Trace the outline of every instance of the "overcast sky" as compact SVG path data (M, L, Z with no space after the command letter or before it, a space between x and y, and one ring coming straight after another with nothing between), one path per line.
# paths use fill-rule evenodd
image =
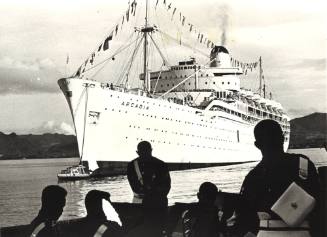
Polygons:
M52 1L47 0L37 1L0 0L0 103L1 107L0 120L0 131L7 133L14 132L21 134L51 132L72 133L72 119L64 97L61 93L57 84L58 79L75 70L96 46L127 8L128 0L102 0L82 1L76 0L66 1L62 0ZM259 0L225 0L167 0L183 12L187 19L208 35L219 44L224 19L222 16L227 15L228 20L225 25L227 38L226 45L233 57L249 63L262 55L264 62L264 70L269 90L273 92L275 99L281 102L291 118L302 116L315 112L327 112L326 47L326 13L324 1L288 0L265 1ZM67 53L70 59L66 68ZM157 0L153 0L153 6Z

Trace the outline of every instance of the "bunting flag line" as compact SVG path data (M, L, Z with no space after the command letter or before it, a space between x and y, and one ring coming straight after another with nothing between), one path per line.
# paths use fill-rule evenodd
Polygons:
M177 9L176 10L176 6L173 11L171 19L173 19L175 13Z
M91 59L89 60L91 64L92 66L94 61L95 55L94 51L91 56Z
M230 61L232 66L235 67L241 67L244 72L245 76L249 71L253 72L252 71L257 68L258 62L248 63L244 63L237 60L233 58L231 58Z
M126 20L128 23L129 19L129 13L130 9L129 8L126 12Z
M106 39L103 44L103 49L104 51L108 49L109 49L109 41L111 41L113 37L113 31Z
M119 25L117 24L115 28L115 35L117 35L118 31L118 29Z
M189 32L194 32L196 36L197 34L198 36L198 40L199 42L204 44L208 49L210 47L213 48L215 44L206 37L199 31L195 28L193 24L189 23L186 24L189 26ZM165 8L167 12L171 9L173 9L171 16L171 20L173 20L175 14L177 10L178 9L171 4L173 3L170 3L167 5L167 1L165 0L163 0L163 5L165 5L166 7ZM182 12L179 12L179 21L180 21L182 26L185 26L186 21L186 17L182 15ZM157 0L156 3L155 7L157 7L159 0Z
M113 38L114 33L117 36L119 29L119 22L115 27L115 28L105 40L98 47L91 55L78 69L74 75L75 76L79 77L85 72L87 64L90 63L92 66L93 64L96 56L96 52L98 56L102 50L105 51L109 49L109 43ZM120 22L121 26L120 30L121 29L122 29L124 22L125 24L125 18L128 23L129 19L131 13L134 17L135 16L137 3L136 0L134 0L130 5L130 1L128 4L128 8L126 12L122 17ZM66 63L68 63L69 59L68 55L67 58ZM159 0L157 0L158 4Z
M135 16L137 3L136 2L135 0L134 0L131 5L131 13L134 17Z
M78 70L75 75L83 73L88 62L89 62L93 65L96 56L95 52L101 53L101 49L104 51L108 50L110 46L110 42L113 38L114 35L117 36L119 31L119 26L122 31L122 29L124 24L130 21L130 15L135 16L137 3L136 0L133 0L131 4L129 0L127 11L123 15L119 23L115 27L110 34L99 46L97 50L93 52L89 58L85 61L85 65L82 65ZM192 24L186 21L186 17L179 10L179 21L181 25L188 27L186 31L189 31L190 33L194 33L195 37L197 36L197 41L202 44L207 48L211 47L212 48L216 45L210 40L199 30ZM177 8L173 6L173 2L168 4L166 0L162 0L163 1L164 9L168 12L172 8L171 20L173 20L177 10ZM247 67L251 71L257 66L257 62L249 64L241 64L237 60L231 59L232 64L236 66L241 66L242 68ZM160 0L156 0L155 9L158 5ZM179 39L179 43L182 44L182 40L180 35Z

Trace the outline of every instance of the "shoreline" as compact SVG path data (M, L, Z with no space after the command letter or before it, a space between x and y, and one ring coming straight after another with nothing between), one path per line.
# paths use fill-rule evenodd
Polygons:
M34 160L41 159L39 160L46 159L75 159L79 157L63 156L57 156L55 157L24 157L20 158L0 157L0 161L3 160ZM290 148L289 147L288 151L293 150L299 150L316 149L327 149L324 147L299 147L293 148L294 147ZM327 150L326 151L327 153Z

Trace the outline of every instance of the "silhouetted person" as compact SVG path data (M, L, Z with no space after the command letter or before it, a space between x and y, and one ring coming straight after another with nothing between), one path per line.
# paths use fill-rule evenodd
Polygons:
M168 201L167 196L170 190L171 181L167 165L162 161L152 156L152 148L150 143L146 141L141 141L137 147L137 153L139 157L133 160L128 164L127 173L129 182L134 194L133 203L142 203L144 212L144 224L147 230L152 231L152 236L156 236L163 231L167 211Z
M236 225L243 234L250 232L255 234L260 230L259 237L262 233L266 236L273 236L271 234L275 234L274 236L288 236L280 229L286 226L289 234L293 231L292 236L308 236L308 229L305 223L300 224L300 226L292 228L287 226L278 215L271 211L271 208L289 186L294 182L301 187L319 202L319 181L315 166L308 158L302 155L285 153L283 148L284 140L283 132L278 122L271 120L263 120L256 125L254 130L255 142L255 146L262 152L262 159L246 176L241 189L241 197L244 202L239 211L238 210L237 225ZM317 235L315 226L318 222L317 211L313 210L307 218L310 222L312 237ZM277 229L278 233L274 233Z
M67 191L63 188L59 186L55 185L50 185L43 189L41 199L42 203L41 208L36 218L31 222L30 227L30 236L46 237L60 236L56 223L61 215L64 207L66 203L66 199Z
M123 236L121 227L117 222L108 220L110 217L106 215L103 209L103 202L110 202L110 195L109 193L97 190L92 190L87 193L85 200L85 205L87 213L87 216L75 222L71 223L67 230L68 230L65 236L74 237L94 237L92 236L101 237L119 237Z
M218 214L218 209L215 205L215 203L218 192L217 186L210 182L205 182L200 185L199 192L197 193L198 201L197 205L194 206L185 211L182 216L183 234L184 237L217 237L220 230L220 226Z

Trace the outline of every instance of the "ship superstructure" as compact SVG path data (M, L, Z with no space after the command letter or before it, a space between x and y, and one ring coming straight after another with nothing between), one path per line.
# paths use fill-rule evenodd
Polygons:
M156 29L146 23L140 31L143 35L144 42L144 58L143 71L137 79L144 82L141 88L130 88L125 84L115 84L111 82L102 82L89 79L76 74L72 77L62 79L58 82L67 99L74 122L81 159L93 170L99 167L98 174L107 175L125 174L127 162L136 157L135 149L138 143L143 140L149 141L153 147L153 155L168 163L170 169L179 169L194 168L241 163L260 160L261 155L254 145L253 129L256 123L263 119L274 119L281 124L285 136L284 149L288 148L290 128L289 120L280 103L266 97L264 87L257 93L241 88L241 81L240 76L245 73L242 67L233 65L229 52L224 46L213 45L208 54L209 61L205 64L197 62L197 58L193 57L156 71L149 71L147 62L148 39Z

